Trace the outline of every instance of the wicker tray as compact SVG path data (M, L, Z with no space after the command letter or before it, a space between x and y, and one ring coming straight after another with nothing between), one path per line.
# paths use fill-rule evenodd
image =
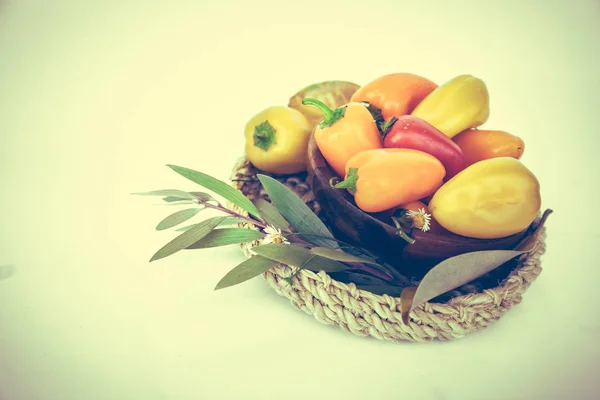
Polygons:
M282 278L291 276L296 268L281 263L262 275L276 293L289 299L294 307L314 316L316 320L325 324L338 326L343 330L362 337L370 337L391 342L410 341L427 342L435 339L446 340L456 339L485 328L497 320L512 307L521 302L523 293L541 272L541 257L545 251L545 228L541 227L536 250L502 266L470 283L419 306L412 311L407 325L402 322L400 311L400 298L375 294L359 289L352 283L345 283L334 280L326 273L303 270L294 278L291 285ZM234 166L231 177L231 184L251 199L260 196L268 200L268 196L256 177L257 170L245 159L241 158ZM319 216L320 206L314 199L306 174L276 178L297 194ZM251 248L259 242L242 244L242 249L247 257L251 256ZM243 225L249 229L258 229L251 225ZM244 211L236 207L237 212L247 215Z

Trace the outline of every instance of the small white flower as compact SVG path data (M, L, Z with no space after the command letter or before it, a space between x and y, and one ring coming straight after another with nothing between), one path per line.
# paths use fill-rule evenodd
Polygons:
M430 228L431 219L431 215L427 213L424 208L419 208L418 211L411 210L407 211L406 215L410 217L412 220L413 227L420 229L424 232L428 231Z
M289 244L289 241L282 235L281 230L275 228L269 225L268 227L263 230L267 234L266 235L262 241L262 244L278 243L281 244Z

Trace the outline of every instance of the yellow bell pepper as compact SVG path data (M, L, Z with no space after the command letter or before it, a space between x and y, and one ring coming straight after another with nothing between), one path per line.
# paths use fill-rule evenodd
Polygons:
M429 203L429 210L436 221L446 229L456 234L472 238L487 239L507 237L525 230L537 216L541 206L540 184L534 174L517 159L510 157L498 157L477 162L463 170L438 189Z
M298 110L284 106L272 106L259 113L249 120L245 127L245 153L248 160L258 169L277 175L284 175L302 172L306 170L307 164L308 141L312 132L312 127L307 118Z
M477 127L486 122L489 117L489 95L486 85L482 80L470 75L460 75L443 84L430 93L414 110L411 114L428 122L450 138L467 129Z

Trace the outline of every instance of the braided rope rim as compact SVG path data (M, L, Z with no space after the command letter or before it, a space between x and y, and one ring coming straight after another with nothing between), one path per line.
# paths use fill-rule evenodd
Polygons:
M400 311L400 298L387 295L378 295L359 289L353 284L336 281L323 271L317 273L302 269L293 279L291 285L283 279L292 275L297 269L292 266L280 264L261 275L277 294L290 300L293 307L313 316L318 321L324 324L337 326L345 331L361 337L369 337L395 343L406 341L427 342L434 340L451 340L461 338L470 333L484 329L504 315L508 310L522 301L522 295L541 272L541 257L545 252L545 228L541 228L534 251L520 257L516 266L496 287L486 289L465 287L473 293L462 294L455 290L447 302L430 302L424 303L411 312L408 326L402 322ZM242 157L232 170L232 185L251 198L259 193L245 193L260 190L260 183L253 183L248 190L240 177L248 176L249 163ZM256 241L240 245L246 257L252 257L251 249L261 242ZM304 190L299 195L314 208L312 193ZM234 205L229 204L237 213L248 215L245 211ZM247 229L259 229L250 224L240 224ZM290 186L293 191L299 183L297 178Z

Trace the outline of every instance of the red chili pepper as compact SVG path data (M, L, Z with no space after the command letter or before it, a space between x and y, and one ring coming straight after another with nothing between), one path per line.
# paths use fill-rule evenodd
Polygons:
M435 157L442 163L446 170L446 176L443 180L447 181L466 167L466 163L462 151L459 146L443 133L433 126L420 118L413 116L407 115L396 118L392 118L390 121L383 124L382 129L385 134L383 144L384 148L406 148L423 151Z

